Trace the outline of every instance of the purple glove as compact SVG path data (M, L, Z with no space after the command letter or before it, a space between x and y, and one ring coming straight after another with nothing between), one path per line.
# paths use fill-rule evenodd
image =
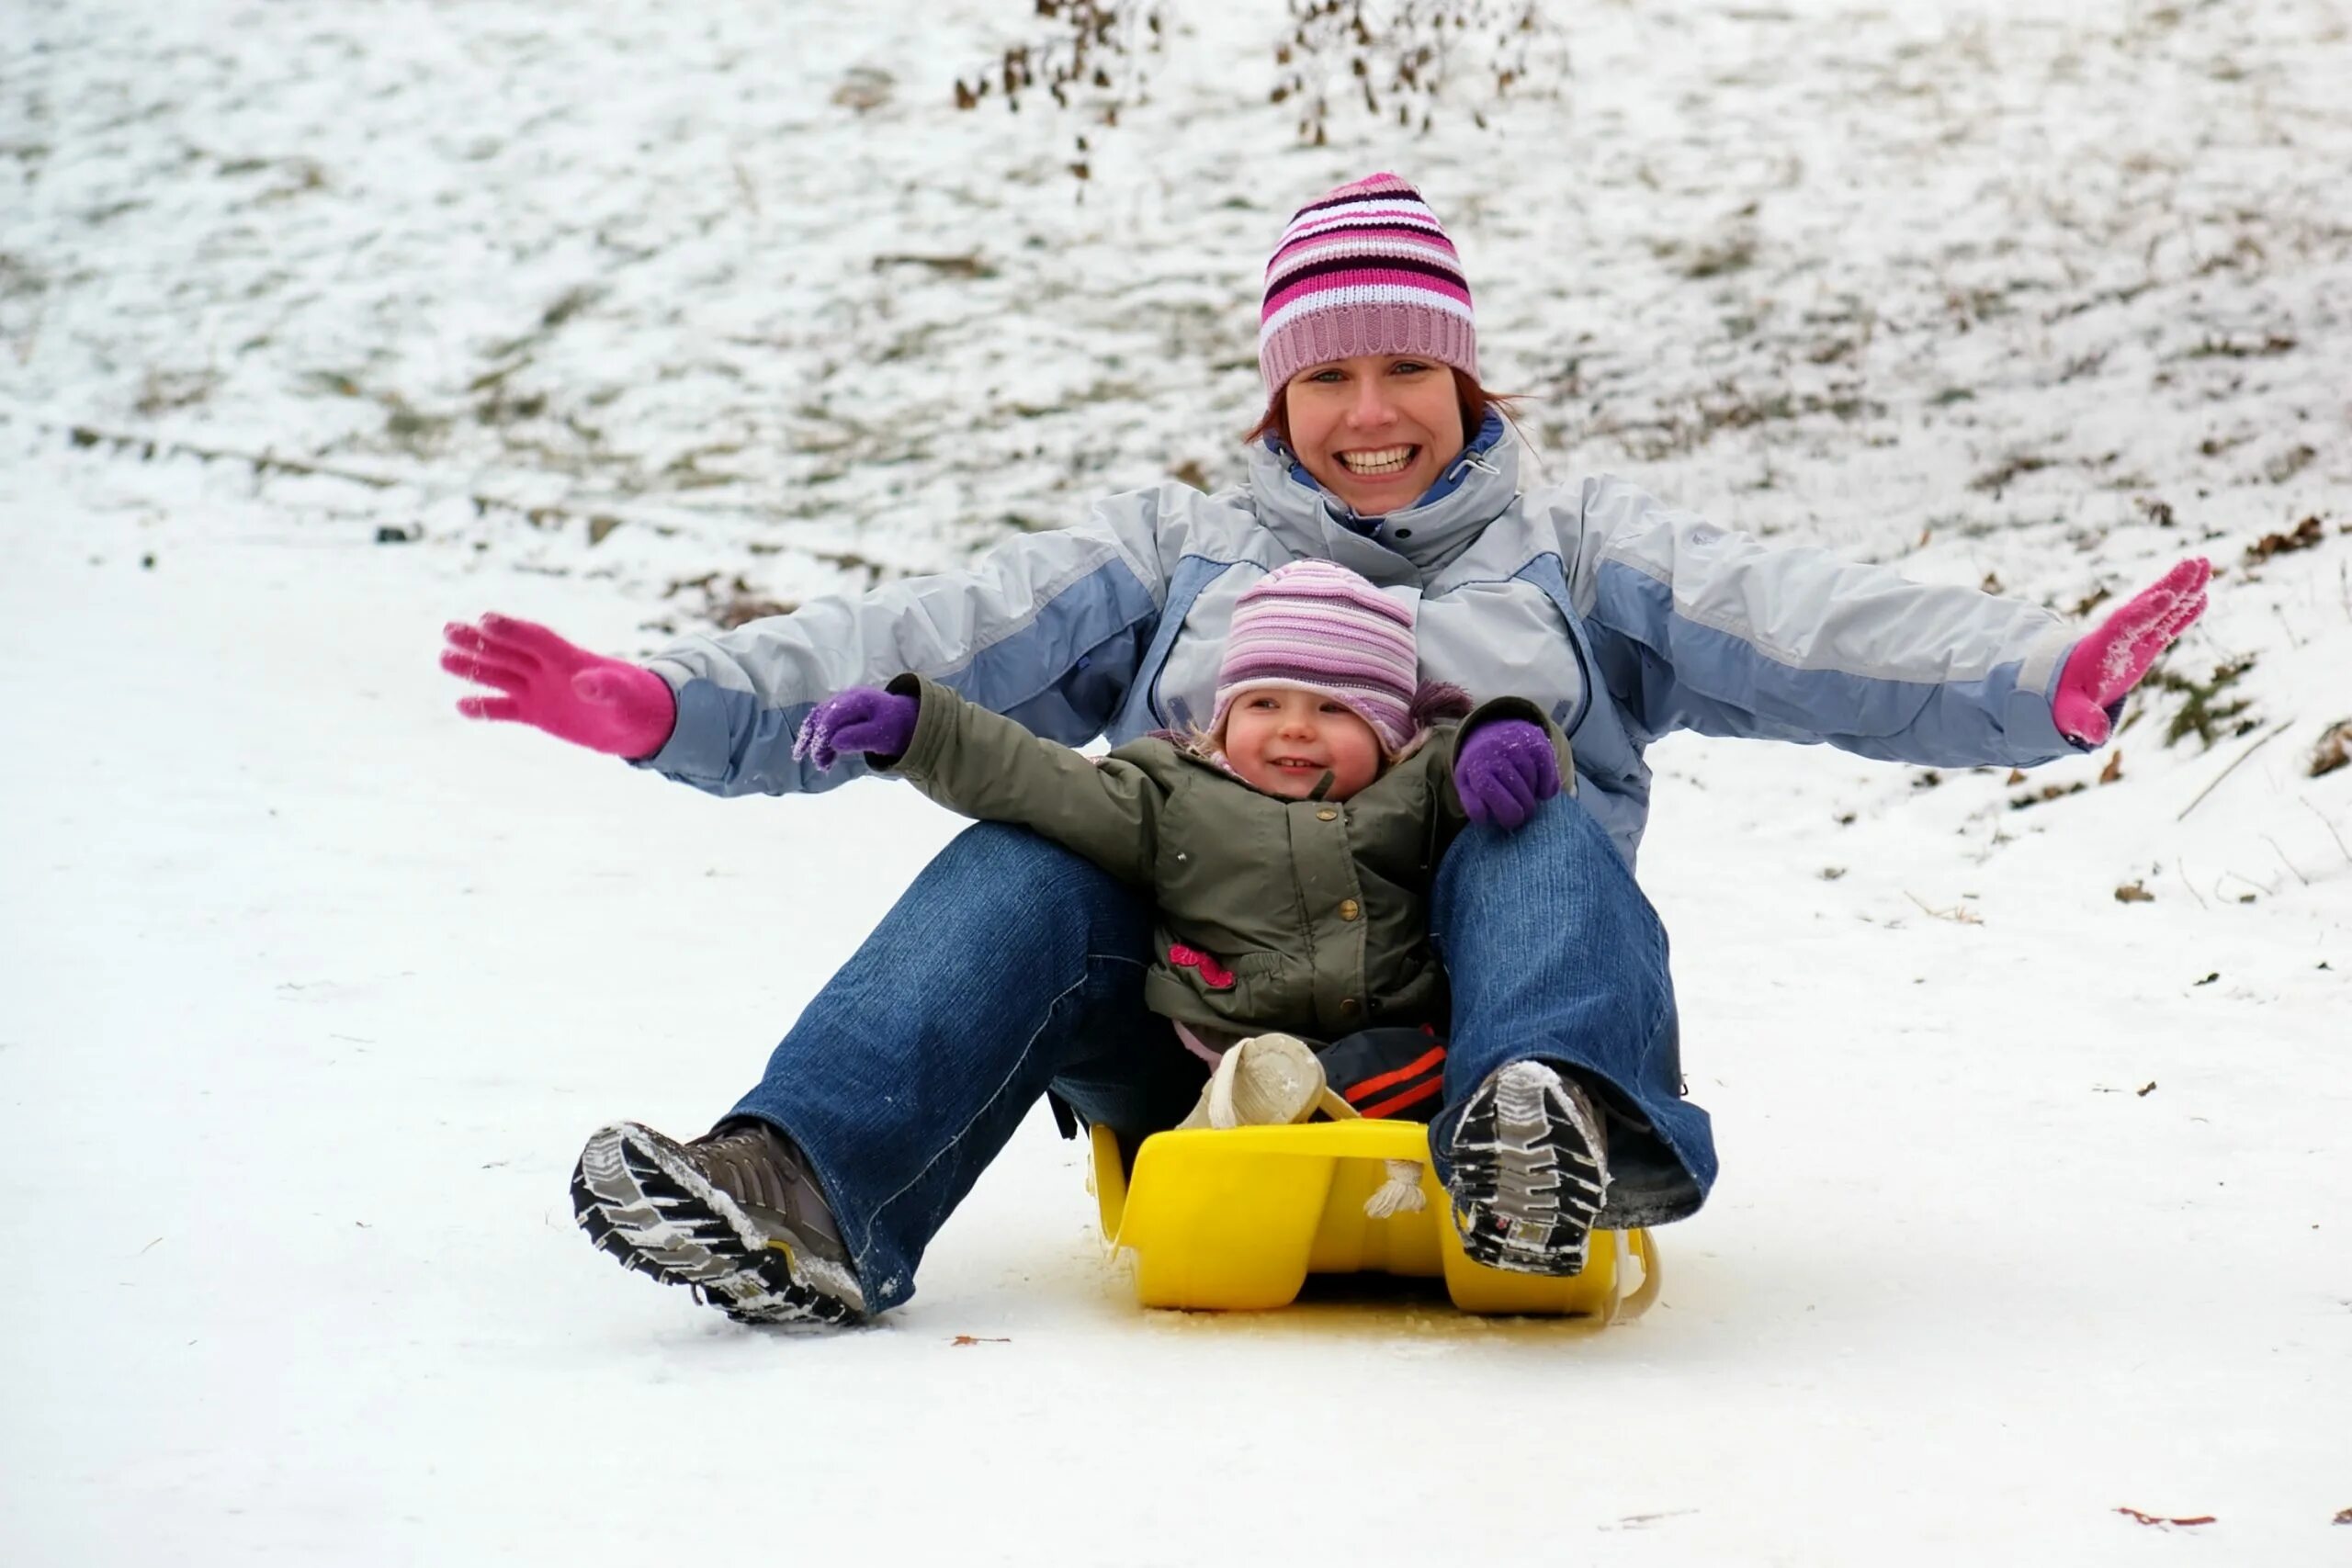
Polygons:
M525 723L573 743L607 754L638 760L654 754L666 743L675 724L676 702L666 681L648 669L594 654L571 644L544 626L490 613L476 625L447 623L440 665L448 672L495 689L502 696L467 696L458 703L458 711L469 718Z
M894 760L903 756L915 730L920 706L918 698L868 687L850 688L821 702L810 712L797 738L792 757L812 761L820 771L831 771L843 751L861 751Z
M2109 739L2111 722L2107 711L2139 682L2157 656L2198 618L2206 607L2211 564L2199 557L2178 562L2155 584L2126 603L2072 649L2052 698L2052 717L2058 730L2069 739L2095 747Z
M1541 803L1558 794L1561 783L1555 753L1544 728L1526 719L1504 718L1483 724L1460 741L1453 775L1464 812L1471 821L1514 830L1524 825Z

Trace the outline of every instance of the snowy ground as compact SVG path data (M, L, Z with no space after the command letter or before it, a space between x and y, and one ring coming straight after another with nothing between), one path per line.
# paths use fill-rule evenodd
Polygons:
M1072 122L947 107L949 79L1019 30L1021 6L23 4L0 31L0 1561L24 1564L643 1562L650 1553L1036 1563L1485 1560L1683 1563L2344 1562L2352 1507L2351 768L2313 775L2322 734L2352 716L2352 223L2343 6L1593 6L1570 17L1560 94L1398 141L1342 112L1327 149L1291 145L1260 3L1176 7L1150 101L1092 130L1084 202L1068 174ZM1384 165L1421 180L1464 245L1493 382L1543 395L1526 414L1554 475L1605 465L1721 520L2075 608L2200 549L2222 568L2212 607L2111 752L2034 773L1935 776L1796 748L1669 740L1643 876L1674 931L1693 1093L1716 1114L1726 1174L1706 1213L1668 1232L1660 1308L1620 1331L1464 1320L1431 1303L1227 1318L1138 1314L1100 1257L1076 1152L1036 1119L938 1241L908 1309L829 1338L748 1333L610 1266L571 1230L563 1180L583 1134L616 1114L694 1131L741 1091L776 1032L955 824L900 790L718 803L526 735L465 728L432 659L441 620L497 606L626 654L727 611L939 566L1117 485L1238 472L1231 437L1254 416L1253 283L1282 215L1323 184ZM2199 688L2246 709L2164 745ZM2312 517L2303 549L2248 554Z

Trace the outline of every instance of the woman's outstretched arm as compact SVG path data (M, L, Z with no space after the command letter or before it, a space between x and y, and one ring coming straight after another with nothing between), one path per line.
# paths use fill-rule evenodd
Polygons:
M828 773L792 758L793 740L812 706L833 693L912 671L941 681L980 705L1012 717L1033 732L1077 745L1095 737L1119 709L1156 624L1167 585L1161 567L1164 517L1184 487L1166 487L1099 501L1081 525L1014 538L967 570L884 583L860 595L814 600L796 611L711 635L685 637L639 665L598 658L540 626L530 629L603 673L591 686L653 713L668 703L662 733L645 741L650 724L609 733L595 709L550 688L536 694L497 684L517 673L511 661L492 655L493 627L530 625L498 616L450 632L444 667L494 687L498 696L475 696L470 715L525 722L599 750L647 743L651 750L614 751L667 776L721 795L828 788L865 771L862 761Z
M1830 743L1862 755L1928 765L2034 764L2093 744L2105 735L2061 728L2059 704L2064 676L2092 666L2074 662L2085 629L2037 605L1962 587L1916 583L1885 567L1844 560L1816 548L1770 546L1667 507L1622 480L1596 479L1583 485L1578 516L1561 520L1563 537L1577 563L1571 588L1593 631L1606 684L1638 727L1653 737L1674 729ZM2147 655L2097 706L2115 702L2195 613L2174 621L2159 616L2124 641L2132 659Z

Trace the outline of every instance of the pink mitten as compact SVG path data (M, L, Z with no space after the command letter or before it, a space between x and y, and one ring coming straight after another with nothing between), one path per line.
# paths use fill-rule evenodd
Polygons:
M2052 715L2057 729L2069 739L2094 747L2109 739L2111 722L2107 710L2138 684L2156 657L2197 618L2206 608L2211 563L2199 557L2178 562L2156 583L2117 609L2070 653L2052 699Z
M458 711L470 718L526 723L564 739L601 752L637 760L651 755L666 744L675 722L676 702L666 681L647 669L587 652L540 625L490 613L476 625L448 623L440 664L448 672L495 689L502 696L467 696L458 703Z

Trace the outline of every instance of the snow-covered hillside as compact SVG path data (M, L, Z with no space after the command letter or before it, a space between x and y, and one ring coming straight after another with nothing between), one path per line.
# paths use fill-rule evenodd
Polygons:
M2142 1563L2341 1562L2352 1539L2352 767L2322 772L2352 707L2352 17L2341 4L1555 5L1551 73L1478 126L1442 104L1426 138L1336 111L1329 147L1301 147L1272 91L1276 6L1170 4L1167 47L1116 128L952 104L952 81L1035 25L1017 5L221 4L23 0L0 40L0 1560L11 1564L637 1562L684 1554L971 1562ZM1231 480L1256 403L1257 274L1288 209L1329 183L1384 166L1419 182L1464 251L1490 384L1520 390L1548 479L1605 467L1722 522L2091 614L2190 552L2216 562L2213 604L2103 752L2011 781L1762 744L1667 740L1643 878L1673 930L1693 1096L1716 1114L1725 1175L1704 1214L1665 1232L1665 1299L1626 1329L1467 1320L1430 1301L1232 1318L1139 1314L1101 1258L1077 1150L1035 1118L936 1244L909 1308L833 1337L750 1333L611 1267L572 1230L563 1183L582 1136L615 1115L695 1132L749 1084L776 1033L956 823L900 789L720 803L525 733L465 727L433 659L442 621L495 606L625 655L723 617L943 565L1136 483Z

